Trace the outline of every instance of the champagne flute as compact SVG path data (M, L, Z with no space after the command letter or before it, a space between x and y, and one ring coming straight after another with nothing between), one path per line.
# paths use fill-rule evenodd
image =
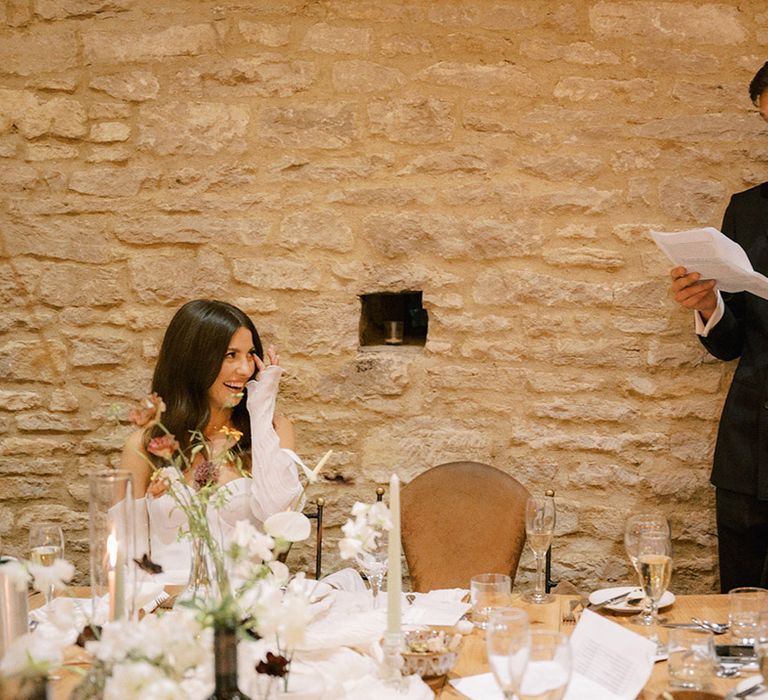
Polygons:
M519 692L519 700L561 700L566 693L571 676L572 658L569 640L564 634L549 630L537 629L531 631L531 643L529 659L524 672Z
M657 613L658 603L668 587L672 570L671 542L670 535L659 530L648 530L640 533L637 544L637 562L636 566L641 586L650 604L650 610L649 614L655 627L659 624L660 620ZM654 632L649 638L656 641L658 652L664 652L665 648L658 638L658 634Z
M52 523L41 523L31 525L29 533L30 561L35 564L46 567L51 567L55 560L63 557L64 547L64 539L61 527ZM52 585L44 592L46 609L50 606L55 591Z
M497 684L507 700L514 700L517 696L524 671L528 661L531 641L527 613L520 608L491 608L486 632L486 644L489 663Z
M385 531L377 537L375 545L356 554L355 559L358 565L365 575L371 587L373 602L373 609L377 608L378 602L378 597L384 577L387 571L388 563L388 539Z
M535 557L536 569L536 579L534 591L526 594L524 600L537 604L549 603L555 598L545 592L545 561L546 553L551 544L556 520L556 511L554 497L550 496L530 496L527 501L526 508L526 539Z
M625 525L624 539L625 549L632 565L639 574L638 563L638 548L641 535L645 532L656 532L663 536L669 537L670 533L669 523L663 515L651 513L641 513L630 517ZM633 623L644 626L652 626L666 620L652 614L652 607L650 599L645 595L643 602L642 611L630 619Z

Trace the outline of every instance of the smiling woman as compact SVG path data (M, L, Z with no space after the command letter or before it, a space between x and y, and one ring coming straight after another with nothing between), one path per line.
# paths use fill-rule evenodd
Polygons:
M208 513L225 537L239 520L249 520L258 526L270 515L291 506L301 492L296 466L300 461L293 451L293 431L289 420L274 414L281 369L278 356L271 348L267 353L268 365L264 362L261 341L252 320L240 309L223 301L194 300L178 309L164 335L152 382L152 391L165 405L161 426L152 421L130 436L122 453L121 467L132 472L139 509L145 508L149 524L148 543L153 560L164 567L168 581L181 582L189 571L190 550L188 541L178 539L178 531L185 528L184 517L167 493L164 480L152 480L153 471L163 465L163 454L155 446L171 432L189 466L184 475L191 486L200 471L215 464L208 477L227 488L225 505ZM240 434L234 447L230 436Z

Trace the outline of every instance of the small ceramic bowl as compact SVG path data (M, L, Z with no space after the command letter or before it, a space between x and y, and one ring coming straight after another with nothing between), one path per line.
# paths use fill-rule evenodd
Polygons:
M404 633L405 650L402 654L404 663L402 671L404 675L417 674L425 679L438 677L446 675L454 666L458 657L458 649L435 652L429 651L409 651L414 647L427 646L429 640L438 638L441 633L436 630L417 630Z

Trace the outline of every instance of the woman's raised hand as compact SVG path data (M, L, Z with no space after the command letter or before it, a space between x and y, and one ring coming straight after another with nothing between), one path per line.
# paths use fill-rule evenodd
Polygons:
M259 374L265 370L268 366L279 366L280 362L279 355L274 346L269 346L266 353L268 362L268 365L259 357L255 355L255 363Z

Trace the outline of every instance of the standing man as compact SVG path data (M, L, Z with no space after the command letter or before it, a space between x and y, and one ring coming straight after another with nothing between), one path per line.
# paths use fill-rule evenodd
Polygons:
M716 488L716 504L721 590L725 592L737 586L766 586L768 582L768 301L746 292L730 294L718 292L715 280L701 280L699 273L677 267L671 270L671 288L675 301L684 308L694 310L696 332L709 353L722 360L740 359L721 416L715 450L711 481ZM755 270L768 275L768 182L733 195L724 215L722 231L745 250ZM768 61L754 77L749 86L750 99L758 108L762 118L768 121Z

